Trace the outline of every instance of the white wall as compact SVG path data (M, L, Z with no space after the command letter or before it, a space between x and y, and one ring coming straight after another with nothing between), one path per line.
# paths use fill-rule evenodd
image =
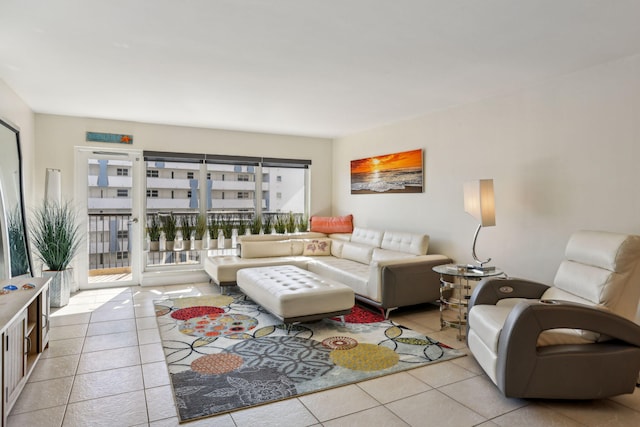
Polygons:
M34 182L29 172L34 166L34 115L32 111L16 93L0 78L0 118L8 122L20 130L21 150L22 162L24 177L25 201L28 205L32 200Z
M334 144L334 173L333 192L334 214L354 214L356 226L427 232L431 237L430 253L445 253L459 262L469 262L476 220L463 211L462 189L464 181L481 178L494 178L497 226L483 229L478 240L477 251L480 258L493 257L492 264L503 267L509 275L547 281L552 280L570 234L576 229L595 229L640 234L640 56L634 56L553 79L513 94L430 114L338 139ZM421 194L350 195L349 160L418 148L425 149L425 191Z
M74 179L74 146L132 149L215 154L304 159L312 159L311 174L311 191L312 195L311 214L327 215L331 213L331 201L332 141L328 139L230 131L117 121L41 114L36 114L36 145L35 168L33 172L38 200L44 196L45 169L50 168L62 169L63 194L69 198L73 197ZM133 135L133 145L87 142L85 141L87 131Z

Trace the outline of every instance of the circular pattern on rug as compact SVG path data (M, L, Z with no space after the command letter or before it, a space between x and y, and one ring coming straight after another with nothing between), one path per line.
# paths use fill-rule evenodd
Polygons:
M388 348L370 344L361 344L349 350L333 350L330 355L331 359L335 364L349 369L361 371L374 371L389 368L396 365L399 360L399 355L392 350Z
M190 318L178 326L179 331L187 335L210 338L242 333L255 328L258 324L258 320L252 317L241 314L211 314L200 317Z
M224 310L218 307L206 306L193 306L191 307L183 308L175 311L171 313L171 317L177 320L186 320L197 317L200 317L211 314L219 314L224 313Z
M302 383L324 375L332 370L335 366L331 361L329 355L331 351L323 347L320 342L296 337L284 336L269 336L258 339L253 339L241 341L229 347L224 351L241 356L244 360L243 371L253 367L259 369L274 368L295 383Z
M155 304L154 307L156 317L160 317L165 315L169 313L171 310L169 309L171 308L164 305L159 304Z
M191 369L202 374L216 375L234 371L243 365L243 357L234 354L224 353L207 355L194 360L191 364Z
M191 297L177 298L173 300L172 299L174 307L180 308L184 308L194 306L210 306L223 307L228 305L234 302L234 298L230 296L226 295L205 295L203 296Z
M347 350L353 348L358 345L358 342L354 339L350 337L338 336L334 337L327 338L321 342L323 346L332 350Z

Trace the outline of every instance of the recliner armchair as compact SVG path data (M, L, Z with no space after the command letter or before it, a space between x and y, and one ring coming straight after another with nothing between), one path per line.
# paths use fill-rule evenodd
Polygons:
M633 392L640 369L640 325L634 323L640 296L640 236L592 231L579 231L572 235L566 247L565 256L556 274L553 286L520 279L489 278L480 282L472 294L469 304L467 332L467 346L488 375L506 397L569 399L595 399Z

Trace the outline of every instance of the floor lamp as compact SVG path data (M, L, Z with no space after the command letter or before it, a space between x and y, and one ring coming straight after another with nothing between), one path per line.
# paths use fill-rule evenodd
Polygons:
M481 260L477 257L475 248L479 232L482 227L495 226L495 203L493 183L493 179L483 179L466 182L464 184L464 210L480 222L476 230L473 241L472 252L473 259L479 265L469 266L473 268L488 271L496 268L494 267L484 266L492 259Z

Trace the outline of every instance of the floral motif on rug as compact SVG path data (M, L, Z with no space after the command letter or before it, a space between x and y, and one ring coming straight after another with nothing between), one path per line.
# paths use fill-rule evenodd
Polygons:
M461 352L359 307L355 307L345 321L335 318L286 326L255 303L241 295L178 298L155 301L155 310L180 420L187 421L378 377L435 362L463 356Z

